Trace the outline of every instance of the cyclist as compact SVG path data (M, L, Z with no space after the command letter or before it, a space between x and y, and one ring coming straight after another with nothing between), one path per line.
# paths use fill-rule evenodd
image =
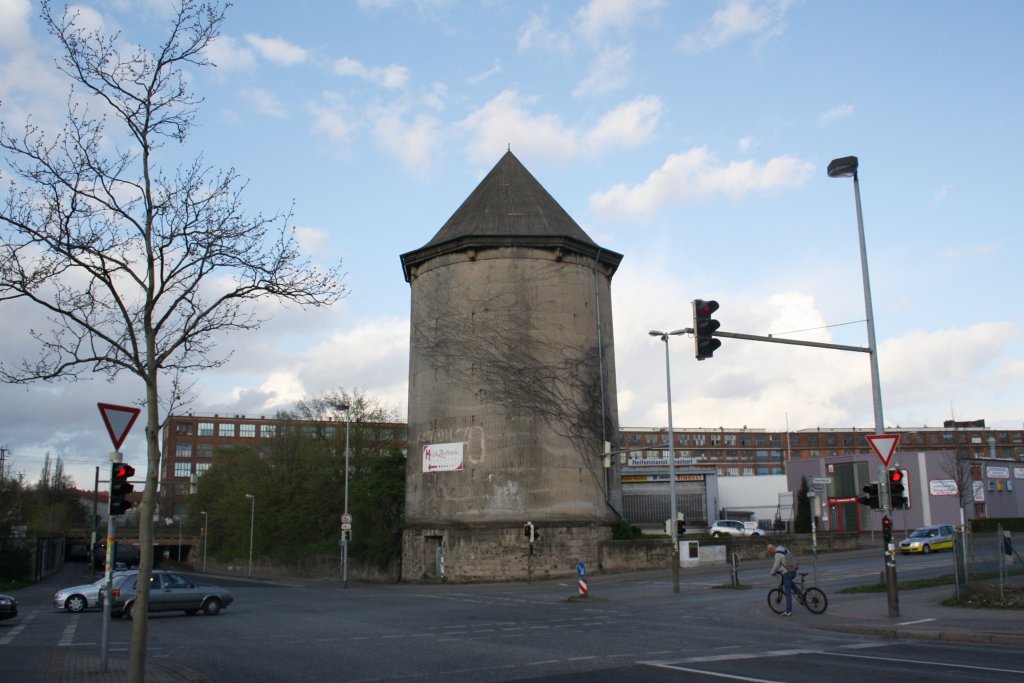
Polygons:
M786 610L781 616L792 616L794 586L793 582L799 567L795 557L788 549L781 545L769 544L766 549L768 553L774 557L773 564L770 575L782 574L783 587L786 598Z

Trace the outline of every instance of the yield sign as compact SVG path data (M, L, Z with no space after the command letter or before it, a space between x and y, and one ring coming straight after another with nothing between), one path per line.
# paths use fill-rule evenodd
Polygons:
M900 438L900 434L881 434L877 435L868 435L866 438L873 449L881 460L884 467L888 465L898 445Z
M137 408L102 403L98 403L99 410L112 441L115 451L119 450L127 435L141 411Z

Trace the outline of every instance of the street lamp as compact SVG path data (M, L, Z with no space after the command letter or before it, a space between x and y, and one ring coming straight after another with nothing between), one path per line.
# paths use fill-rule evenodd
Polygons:
M669 336L682 335L686 329L681 329L670 332L651 330L649 334L662 340L665 344L666 384L667 388L668 416L668 434L669 446L668 451L670 486L670 535L673 552L672 566L673 586L673 593L679 593L679 543L677 531L677 510L674 443L669 352Z
M200 512L204 519L203 530L203 572L205 573L206 569L207 553L208 529L208 514L205 510Z
M858 170L859 163L856 155L835 159L828 165L827 173L830 178L853 177L861 263L871 376L875 427L875 434L885 434L885 429L882 408L876 338L869 275L866 246L859 187Z
M348 587L347 561L348 557L348 538L351 530L344 528L345 524L351 525L348 504L349 480L349 447L351 406L347 403L336 403L335 408L346 412L345 450L344 465L345 469L344 478L344 491L343 508L342 529L340 542L341 548L341 570L343 589Z
M878 358L865 238L860 195L858 172L859 163L857 156L848 156L832 160L827 167L827 173L830 178L838 178L853 177L864 295L875 426L875 435L885 434L885 428L882 407ZM895 560L895 550L886 547L884 551L887 592L888 612L890 617L899 617L898 591ZM882 502L882 508L885 513L887 504ZM883 524L889 519L886 515L883 519ZM889 497L885 495L881 498L885 500Z
M251 500L251 513L250 536L250 542L249 563L248 576L252 578L253 570L253 550L254 528L254 523L255 495L246 493L245 497Z

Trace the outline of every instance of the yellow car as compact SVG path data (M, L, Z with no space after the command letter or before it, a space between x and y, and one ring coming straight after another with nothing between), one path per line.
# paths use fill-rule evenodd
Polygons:
M954 529L952 525L932 525L919 528L914 531L904 540L900 542L899 548L902 554L915 553L927 554L934 551L953 548Z

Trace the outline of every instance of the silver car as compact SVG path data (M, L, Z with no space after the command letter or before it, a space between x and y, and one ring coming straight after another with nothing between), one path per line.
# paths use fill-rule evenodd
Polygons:
M99 603L99 594L105 584L106 579L102 578L92 583L74 586L60 589L53 594L53 607L75 613L80 612L90 607L96 607Z
M152 572L149 597L149 612L174 611L183 611L190 616L201 611L210 616L216 615L233 602L233 596L228 589L216 586L198 585L183 575L172 572L158 570ZM129 619L134 618L138 572L132 571L114 577L111 607L111 614L114 618L123 616Z

